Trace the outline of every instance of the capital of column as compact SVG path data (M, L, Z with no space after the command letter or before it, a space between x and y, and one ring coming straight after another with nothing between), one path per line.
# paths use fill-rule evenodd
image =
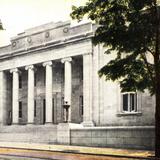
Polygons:
M28 69L34 70L35 69L33 65L29 65L25 67L25 70L30 70Z
M19 73L21 72L17 69L19 68L14 68L10 70L10 73L17 72L15 73Z
M51 66L52 65L52 61L46 61L48 62L44 62L43 65L45 68L47 65Z
M70 62L72 61L72 58L70 57L65 58L61 59L61 63Z

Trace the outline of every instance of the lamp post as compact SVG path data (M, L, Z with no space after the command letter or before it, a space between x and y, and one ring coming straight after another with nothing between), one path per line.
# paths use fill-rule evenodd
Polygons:
M70 106L67 101L65 101L63 107L65 111L64 119L64 123L65 121L66 123L69 122L69 115L68 117L69 113L69 108Z

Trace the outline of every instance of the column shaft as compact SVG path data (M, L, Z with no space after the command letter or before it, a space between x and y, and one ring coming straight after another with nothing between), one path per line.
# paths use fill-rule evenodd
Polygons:
M3 72L5 71L0 71L0 125L4 125L7 124L7 108L6 104L9 99L8 100L7 93L7 78L5 73Z
M18 124L19 120L18 113L19 115L19 76L18 69L14 69L10 71L13 73L12 86L12 123L14 124Z
M93 93L92 86L93 88L92 83L92 77L93 79L92 74L92 54L88 54L83 56L83 88L84 104L83 103L84 108L83 123L84 126L93 126L92 113L92 91Z
M71 104L71 62L67 61L65 63L65 71L64 69L65 74L64 72L65 76L64 79L65 77L64 88L64 93L65 97L64 95L64 101L67 101L70 106Z
M68 102L66 103L69 105L70 105L69 109L68 110L68 122L71 122L71 101L72 87L72 69L71 64L72 58L68 57L69 58L62 59L62 63L64 63L64 103Z
M32 65L28 66L27 65L25 69L28 70L28 97L27 101L28 105L28 124L33 124L34 122L34 66Z
M46 123L53 123L53 113L52 109L53 111L52 96L52 90L53 86L52 77L52 62L50 61L48 62L46 62L42 65L46 67L46 81L45 79L46 84L45 82L46 90L45 96L46 98Z

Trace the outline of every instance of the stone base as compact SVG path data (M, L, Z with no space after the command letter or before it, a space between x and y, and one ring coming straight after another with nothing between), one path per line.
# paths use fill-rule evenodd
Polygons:
M54 124L51 122L46 122L44 125L52 126Z
M57 132L57 143L62 144L70 145L70 124L68 123L60 123L59 125L58 123Z
M13 123L10 125L14 125L19 126L19 123Z
M109 127L91 127L75 128L70 130L71 141L71 145L86 146L100 147L119 148L141 149L150 150L154 150L155 140L154 126L111 126Z
M82 125L85 127L94 127L94 125L93 121L85 121L81 123L83 124Z
M78 128L76 127L80 128L84 127L80 124L68 123L59 123L57 127L57 143L62 144L70 145L71 144L70 139L71 138L70 135L70 130L73 128Z
M33 123L28 123L25 125L30 126L36 125Z
M43 143L47 144L49 143L56 144L57 140L57 125L48 126L42 125L12 125L8 126L4 126L0 127L0 142L14 142L31 143Z

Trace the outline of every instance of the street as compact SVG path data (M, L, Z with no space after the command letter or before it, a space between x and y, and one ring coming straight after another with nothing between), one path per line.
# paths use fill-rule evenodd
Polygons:
M0 148L0 160L34 160L53 160L137 160L139 159L131 158L123 158L117 157L103 156L89 155L85 154L69 153L55 152L51 151L31 150L22 149Z

